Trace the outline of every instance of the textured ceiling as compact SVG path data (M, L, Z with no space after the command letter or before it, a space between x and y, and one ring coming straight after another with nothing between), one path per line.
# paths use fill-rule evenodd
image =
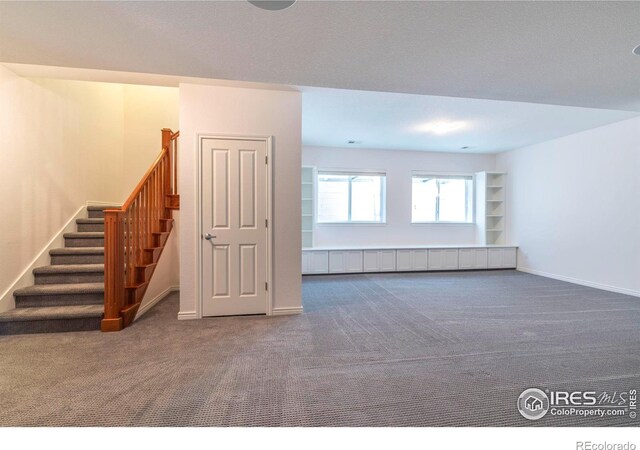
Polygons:
M0 2L0 61L176 75L285 84L503 100L640 111L640 56L632 55L632 49L640 43L640 2L338 2L299 1L287 10L275 12L261 10L244 1L231 2Z
M479 99L475 99L319 88L303 88L303 141L305 145L315 146L371 148L476 153L494 153L522 147L638 116L637 112ZM427 132L419 130L422 124L444 123L461 124L459 129L446 133ZM347 144L352 139L356 144Z

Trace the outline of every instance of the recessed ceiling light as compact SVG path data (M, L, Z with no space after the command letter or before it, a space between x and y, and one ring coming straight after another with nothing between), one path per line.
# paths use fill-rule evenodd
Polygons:
M265 10L274 11L283 10L292 6L295 2L295 0L291 1L284 1L276 0L272 1L268 0L248 0L251 4L257 7Z
M634 54L640 56L640 45L639 45L635 47L632 51Z
M435 121L427 123L415 127L416 131L433 133L439 135L446 134L457 131L466 127L467 123L463 121Z

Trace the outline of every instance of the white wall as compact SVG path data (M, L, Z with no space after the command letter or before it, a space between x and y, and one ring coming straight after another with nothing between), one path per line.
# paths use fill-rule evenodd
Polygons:
M12 285L26 278L21 276L52 239L80 207L90 202L120 203L124 200L160 151L160 129L165 126L178 127L177 89L40 78L22 78L0 64L0 131L5 143L2 150L3 162L0 166L0 206L6 215L0 226L0 310L6 309L12 299ZM175 261L169 272L176 274L168 283L177 284L177 255L171 258L170 253L178 251L174 248L166 250L163 256ZM169 114L159 113L158 109L173 111ZM155 291L150 287L148 293L152 295Z
M635 118L498 155L497 168L508 172L508 234L512 243L520 245L518 260L519 269L594 286L640 295L640 118Z
M475 224L411 224L411 213L412 171L421 171L428 173L461 173L472 174L479 171L495 169L495 156L453 153L336 148L320 147L303 147L303 166L312 166L322 169L356 169L377 170L386 172L387 211L386 215L387 223L383 225L340 225L316 224L314 230L314 246L319 247L325 246L374 245L466 245L476 244Z
M274 286L272 292L275 309L297 308L301 306L301 224L300 185L301 149L301 96L300 92L250 89L229 87L180 84L180 124L181 128L180 171L181 216L180 235L181 275L180 318L194 318L199 316L196 280L197 246L201 245L201 238L197 234L196 211L197 142L196 135L200 133L210 133L246 136L255 135L274 137L273 162L274 193L273 216L274 246L273 253Z

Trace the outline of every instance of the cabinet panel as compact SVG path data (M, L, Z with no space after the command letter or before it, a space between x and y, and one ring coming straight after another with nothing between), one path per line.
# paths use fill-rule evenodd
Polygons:
M458 249L433 249L429 251L429 270L458 270Z
M311 252L306 252L309 254L308 267L308 273L312 274L315 273L328 273L329 266L328 261L328 251L313 251Z
M503 253L502 249L490 248L492 249L488 249L488 268L501 268L503 265Z
M363 268L362 257L362 251L331 251L329 254L329 273L347 273L362 272Z
M373 272L396 271L396 254L395 250L367 250L363 252L363 270L366 272Z
M501 248L497 249L488 249L488 268L515 268L517 261L516 248Z
M487 267L488 261L487 250L486 248L482 248L480 249L474 249L475 255L475 263L474 268L479 269L486 269Z
M471 269L475 268L476 254L475 249L459 249L459 269Z
M401 271L405 271L412 270L412 250L397 250L396 255L397 253L396 262L396 270Z
M302 267L301 269L303 274L309 273L309 261L310 257L309 253L305 252L302 252Z
M503 266L506 268L515 268L517 265L517 250L514 248L504 248L503 251Z
M396 271L396 261L395 250L384 250L379 252L380 270L383 271Z
M428 270L428 250L412 250L412 270Z
M341 251L331 251L329 254L329 273L342 273L346 272L346 256L345 252Z
M363 251L363 268L365 272L376 272L380 270L379 252L374 250L375 251Z
M363 257L361 251L347 251L346 254L346 271L350 273L359 272L363 272Z

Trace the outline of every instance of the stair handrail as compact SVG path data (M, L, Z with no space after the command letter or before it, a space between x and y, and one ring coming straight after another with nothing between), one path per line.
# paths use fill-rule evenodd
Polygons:
M101 323L101 331L118 331L129 325L134 319L148 285L148 280L154 271L156 262L164 246L172 225L171 215L173 210L179 207L177 168L178 146L179 133L166 128L162 132L162 150L120 209L108 209L104 211L104 316Z

